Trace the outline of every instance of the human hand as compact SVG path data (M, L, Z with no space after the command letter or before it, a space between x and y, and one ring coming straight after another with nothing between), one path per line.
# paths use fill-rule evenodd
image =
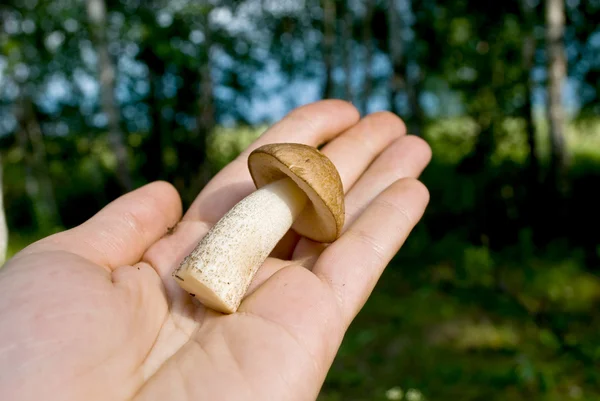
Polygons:
M0 273L0 398L4 400L87 400L315 400L347 328L372 291L383 270L420 219L428 201L428 191L415 179L430 161L430 148L419 138L407 136L402 121L389 113L375 113L359 121L358 111L346 102L330 100L299 107L261 136L254 144L223 170L202 191L182 219L181 200L172 186L162 182L152 183L119 198L82 225L34 243L10 260ZM225 212L255 189L245 163L250 150L271 142L297 142L316 146L327 142L322 150L338 168L346 194L346 224L340 239L326 247L288 233L260 269L237 313L225 315L201 307L172 280L171 272Z

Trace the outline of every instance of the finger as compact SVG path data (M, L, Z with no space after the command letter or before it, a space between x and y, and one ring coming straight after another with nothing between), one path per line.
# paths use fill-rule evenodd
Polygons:
M349 324L364 304L386 266L399 249L413 228L421 218L429 199L429 193L423 184L413 179L402 179L392 185L376 198L340 238L325 250L313 268L313 272L324 282L328 284L336 296L345 322Z
M296 109L272 127L231 163L214 177L195 200L183 220L201 220L213 224L237 203L255 189L254 185L247 167L247 158L250 152L260 146L270 143L284 142L301 143L313 146L318 146L332 139L356 123L360 116L356 108L349 103L338 100L327 100L310 104Z
M176 224L181 216L182 210L181 201L177 192L173 186L165 182L153 182L116 199L87 221L79 226L46 238L36 243L25 251L27 253L45 251L67 251L81 256L112 271L117 266L135 264L140 260L143 254L150 246L167 233L168 229Z
M406 127L402 120L394 114L389 112L377 112L367 116L357 124L325 146L322 151L334 164L339 173L345 192L349 190L374 160L394 141L406 134Z
M253 278L245 295L245 297L249 297L254 292L274 275L284 268L292 266L305 268L310 265L314 265L313 257L309 256L306 260L300 259L292 261L286 259L284 260L270 257L262 264Z
M392 184L402 178L418 178L431 160L431 150L429 146L423 139L412 135L403 137L395 141L368 169L348 194L345 201L346 211L345 227L349 227L356 219L375 198Z
M431 159L431 150L426 142L416 136L403 136L395 141L377 158L348 193L345 200L346 217L344 230L348 228L369 204L375 198L385 189L401 178L417 178L422 172ZM327 246L303 238L298 244L292 257L295 260L306 260L309 264L304 266L311 267L310 263L316 261L317 257Z

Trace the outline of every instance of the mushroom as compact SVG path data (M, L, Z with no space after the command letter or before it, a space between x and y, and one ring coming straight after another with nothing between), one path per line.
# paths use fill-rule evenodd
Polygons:
M238 308L256 272L281 239L291 228L300 235L317 242L330 243L338 238L344 223L344 195L340 176L332 162L317 149L307 145L291 143L267 144L254 150L248 157L248 167L257 190L239 202L219 220L172 274L180 286L207 307L223 313L234 313Z

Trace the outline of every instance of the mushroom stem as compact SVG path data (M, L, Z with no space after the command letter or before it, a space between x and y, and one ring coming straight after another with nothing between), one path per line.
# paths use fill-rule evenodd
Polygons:
M224 313L232 313L236 311L256 272L280 240L290 228L307 203L307 196L291 178L285 178L265 186L249 195L233 207L207 234L172 274L181 287L193 295L206 306Z

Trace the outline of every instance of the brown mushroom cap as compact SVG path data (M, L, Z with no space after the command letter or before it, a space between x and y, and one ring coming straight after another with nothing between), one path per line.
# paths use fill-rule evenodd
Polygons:
M265 145L256 149L249 155L248 162L249 171L255 184L258 189L272 182L289 177L307 194L309 200L305 208L292 225L292 229L299 234L315 241L326 243L335 241L339 237L344 223L345 213L343 187L338 171L330 160L317 149L308 145L292 143L282 143Z

